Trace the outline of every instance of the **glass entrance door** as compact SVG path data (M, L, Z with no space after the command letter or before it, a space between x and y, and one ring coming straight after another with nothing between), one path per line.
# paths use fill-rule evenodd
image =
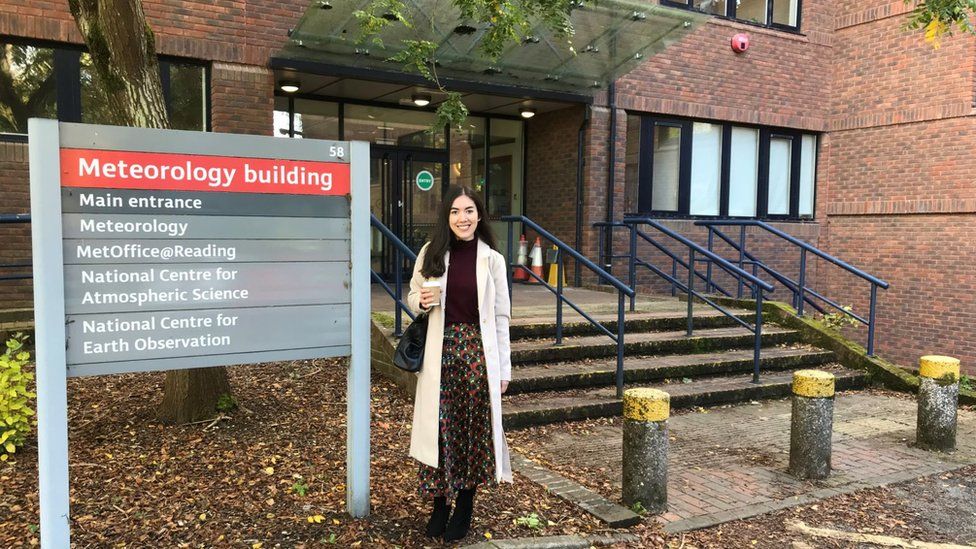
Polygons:
M374 146L372 150L371 183L371 211L399 238L416 253L429 238L429 234L436 221L438 210L447 182L445 178L448 160L447 153L378 148ZM395 266L392 246L382 238L378 231L373 230L372 268L386 278L392 276ZM401 267L408 277L413 264L405 260Z

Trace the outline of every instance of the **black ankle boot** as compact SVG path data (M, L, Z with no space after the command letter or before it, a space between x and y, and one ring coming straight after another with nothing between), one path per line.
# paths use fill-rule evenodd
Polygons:
M459 491L456 502L455 509L449 520L444 536L444 541L454 541L459 540L465 537L469 530L471 522L473 509L473 502L476 489L469 489Z
M433 509L429 520L427 524L425 534L429 537L438 537L444 534L448 521L451 508L447 503L447 497L435 497L433 501Z

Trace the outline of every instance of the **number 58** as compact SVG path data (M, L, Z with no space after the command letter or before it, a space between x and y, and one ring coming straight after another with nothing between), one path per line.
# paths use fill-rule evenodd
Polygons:
M330 156L337 157L344 157L344 146L336 146L334 145L329 147L329 152Z

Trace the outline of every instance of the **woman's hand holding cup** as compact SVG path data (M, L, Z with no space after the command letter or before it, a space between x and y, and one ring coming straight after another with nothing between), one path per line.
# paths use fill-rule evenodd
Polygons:
M440 287L441 285L439 280L425 281L420 291L420 304L423 309L428 309L439 304L440 300Z

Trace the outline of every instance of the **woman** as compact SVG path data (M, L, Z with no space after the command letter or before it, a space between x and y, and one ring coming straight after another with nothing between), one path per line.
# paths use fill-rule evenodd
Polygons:
M470 188L452 186L445 195L431 239L419 252L410 284L409 305L415 312L428 311L428 327L423 365L418 377L410 449L410 455L420 461L420 493L433 499L433 509L425 531L428 536L452 541L464 538L470 527L474 496L478 485L498 481L512 482L508 448L502 428L501 396L507 389L511 376L509 333L510 307L505 258L495 250L495 240L487 221L483 204ZM440 295L424 282L440 282ZM452 515L449 501L455 494L457 498Z

